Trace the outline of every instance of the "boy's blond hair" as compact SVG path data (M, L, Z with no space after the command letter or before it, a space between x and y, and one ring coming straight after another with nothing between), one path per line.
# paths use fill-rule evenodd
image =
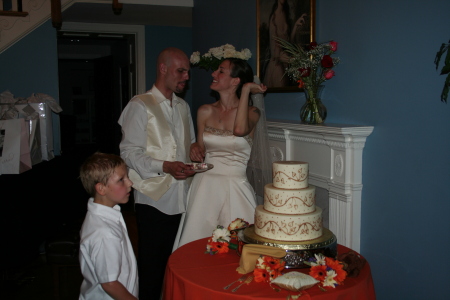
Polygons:
M85 160L80 169L80 178L82 182L83 186L90 196L94 197L96 194L95 184L100 183L106 185L109 179L114 172L116 168L125 164L122 158L116 155L96 152Z

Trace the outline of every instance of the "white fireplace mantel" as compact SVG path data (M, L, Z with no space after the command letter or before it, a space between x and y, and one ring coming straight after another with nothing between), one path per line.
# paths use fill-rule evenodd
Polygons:
M359 126L338 124L310 125L286 121L268 121L269 140L274 155L280 160L292 160L309 162L309 183L329 191L329 228L336 236L339 243L359 252L360 248L362 173L362 156L366 139L373 131L373 126Z

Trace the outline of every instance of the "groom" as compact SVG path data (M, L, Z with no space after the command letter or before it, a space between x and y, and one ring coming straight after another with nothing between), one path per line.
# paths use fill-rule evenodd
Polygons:
M159 299L161 292L166 264L172 250L182 214L185 210L188 187L188 183L186 179L194 174L184 163L189 161L190 145L195 142L195 134L189 105L175 94L183 92L189 77L190 64L188 58L184 52L176 48L167 48L160 53L157 59L157 72L156 81L151 90L130 100L119 119L123 134L120 146L120 153L129 168L129 177L133 182L139 239L138 244L139 299Z

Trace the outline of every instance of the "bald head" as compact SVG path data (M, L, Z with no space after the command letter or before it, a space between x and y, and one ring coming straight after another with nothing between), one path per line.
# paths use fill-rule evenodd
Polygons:
M177 48L173 47L169 47L160 52L159 56L158 54L157 63L157 75L160 71L159 65L163 64L169 67L172 63L174 59L183 59L188 60L188 58L186 54L181 50Z
M170 47L165 49L158 55L157 62L157 76L155 86L170 100L170 96L173 92L178 93L182 93L186 85L186 82L189 78L190 63L188 57L181 49Z

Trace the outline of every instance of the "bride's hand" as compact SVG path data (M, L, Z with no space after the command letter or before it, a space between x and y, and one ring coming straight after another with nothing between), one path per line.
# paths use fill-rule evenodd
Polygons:
M205 152L200 145L196 142L197 143L193 143L190 148L190 157L191 161L196 162L203 162L205 156Z
M267 86L261 83L262 84L258 84L253 82L249 82L244 84L244 88L248 88L250 93L252 94L256 94L263 93L267 91Z

